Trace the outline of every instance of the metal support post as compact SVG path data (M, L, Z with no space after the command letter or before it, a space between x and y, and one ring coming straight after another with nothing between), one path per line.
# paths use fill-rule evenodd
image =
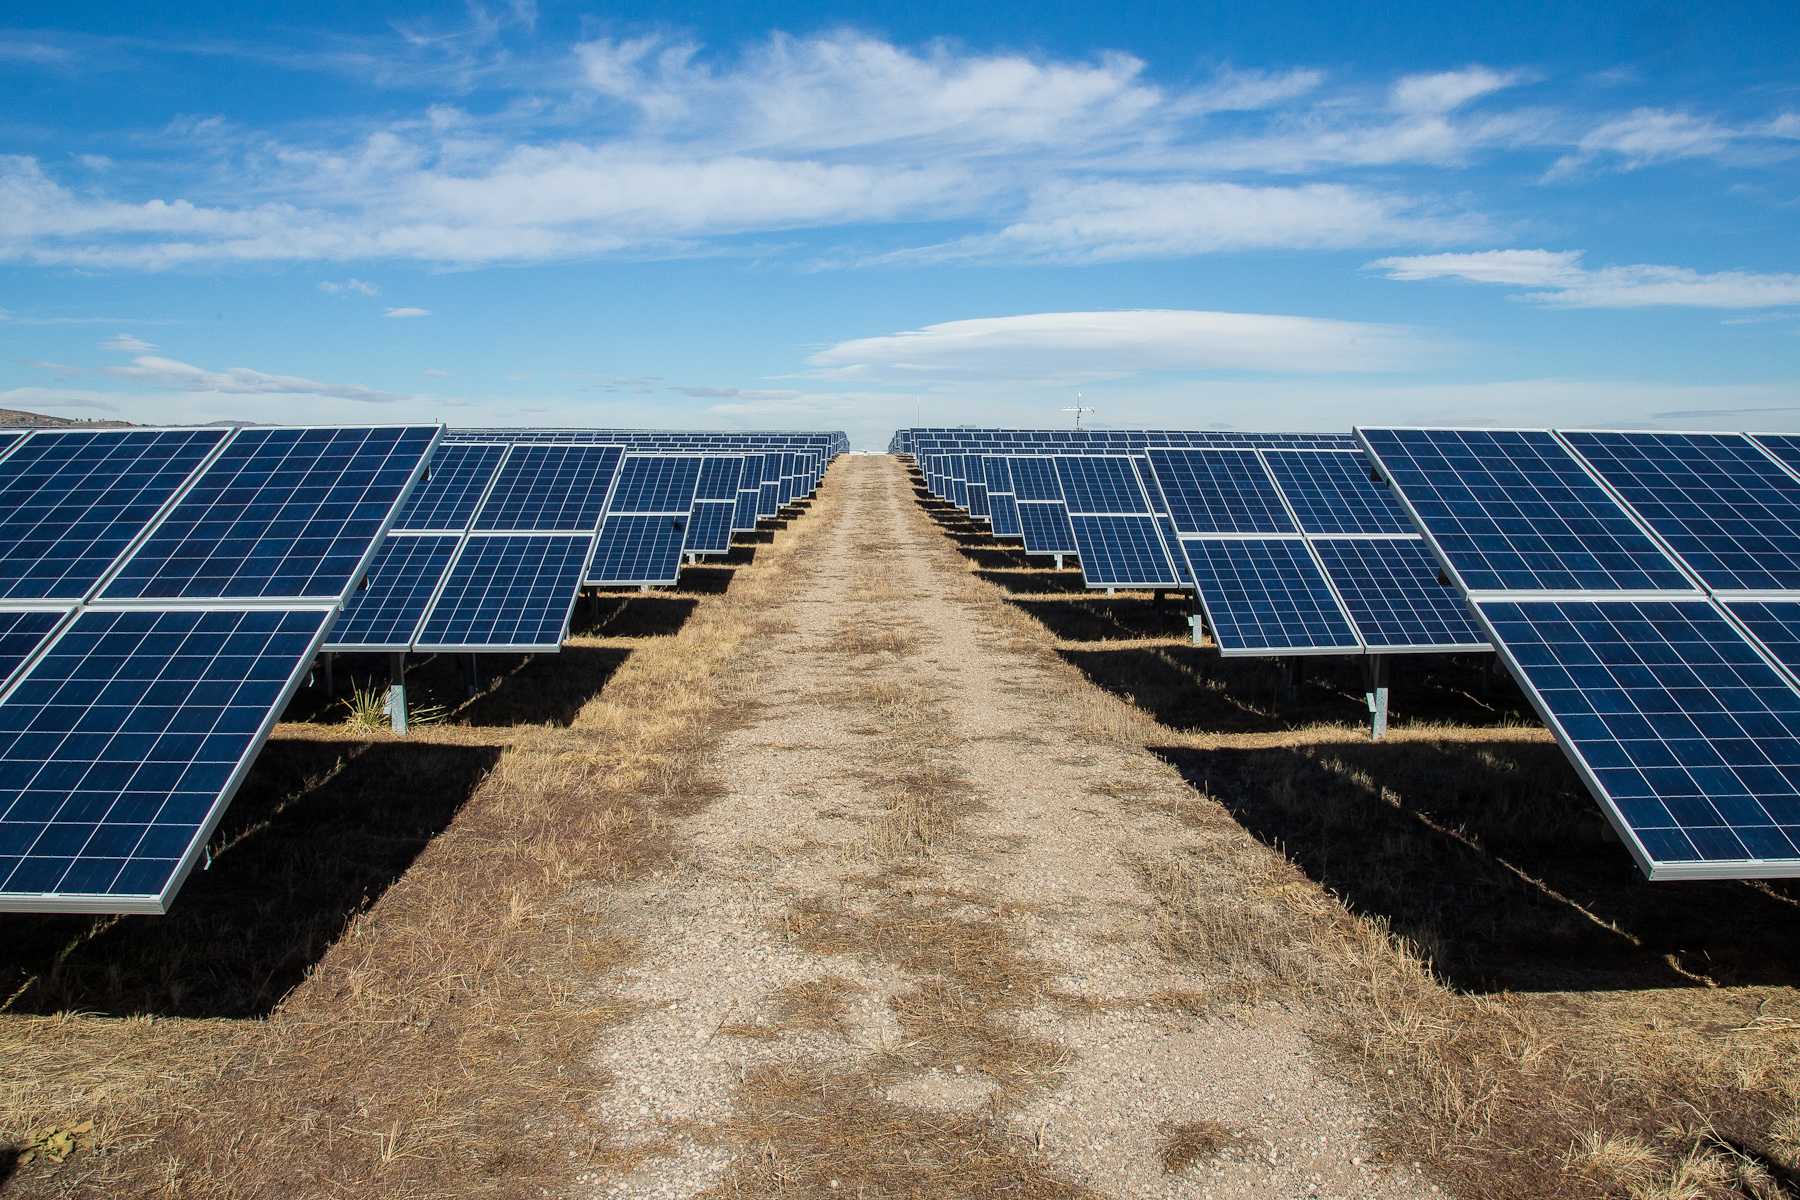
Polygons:
M1054 554L1055 569L1061 571L1064 567L1064 555L1060 553Z
M328 651L321 654L320 659L321 678L324 690L327 696L335 695L334 653Z
M1388 719L1388 656L1377 654L1365 655L1365 697L1370 715L1372 740L1381 740L1387 731Z
M405 735L408 731L407 700L405 686L405 652L394 652L389 655L391 681L387 696L387 708L391 726L395 733Z
M466 688L466 695L471 698L479 692L481 681L477 656L472 653L463 656Z

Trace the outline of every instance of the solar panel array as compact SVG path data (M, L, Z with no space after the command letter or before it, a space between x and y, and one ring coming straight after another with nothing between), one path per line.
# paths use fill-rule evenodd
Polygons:
M0 623L0 910L162 912L185 878L348 594L358 581L441 434L439 426L175 430L39 431L11 442L0 468L7 518L0 526L0 556L14 589ZM64 601L58 607L19 604L20 596Z
M0 431L0 911L163 912L187 876L268 733L321 649L555 649L562 638L626 444L641 439L718 443L696 482L703 485L708 552L742 520L754 526L766 483L793 496L809 493L843 435L636 435L610 440L591 431L508 431L508 437L446 437L440 426Z
M1769 435L1369 428L1357 432L1425 535L1444 570L1458 582L1506 662L1646 874L1654 878L1800 875L1800 702L1795 657L1800 631L1800 486L1789 437Z

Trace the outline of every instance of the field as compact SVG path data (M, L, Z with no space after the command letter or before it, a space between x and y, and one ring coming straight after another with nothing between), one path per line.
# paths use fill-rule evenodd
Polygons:
M377 660L341 659L334 693L304 689L229 814L214 860L162 919L0 918L0 1194L28 1196L1152 1196L1779 1197L1800 1193L1800 890L1784 884L1645 883L1511 683L1482 658L1400 660L1393 673L1393 732L1370 743L1356 674L1322 661L1295 682L1268 663L1227 664L1191 644L1179 603L1082 592L1079 573L1043 570L918 493L895 459L844 458L811 504L667 592L586 601L563 654L487 663L472 695L455 661L425 661L413 677L414 703L442 713L403 739L353 720L353 688L380 684Z

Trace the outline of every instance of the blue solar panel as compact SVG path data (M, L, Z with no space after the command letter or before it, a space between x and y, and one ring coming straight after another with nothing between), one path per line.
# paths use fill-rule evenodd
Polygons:
M479 530L591 531L597 526L623 452L617 445L519 445L512 448L491 492L480 508L473 528Z
M1012 457L1008 463L1013 480L1015 497L1020 501L1051 501L1062 502L1063 495L1052 460L1047 457Z
M746 532L753 531L757 524L757 504L758 492L753 490L740 490L734 508L731 522L732 530Z
M691 509L696 493L702 461L698 455L662 455L628 454L619 472L619 480L607 509L609 513L686 513Z
M1571 432L1563 436L1623 498L1713 590L1800 590L1800 482L1746 439L1736 434L1679 434Z
M997 494L1013 494L1013 485L1009 461L1007 457L998 455L987 455L982 459L985 482L990 498Z
M1788 434L1756 434L1753 438L1795 472L1800 472L1800 435Z
M780 482L765 480L760 487L758 506L759 517L775 517L779 515L780 505Z
M1249 539L1204 538L1183 540L1197 590L1222 655L1319 652L1356 653L1363 648L1301 538Z
M1069 515L1085 581L1089 587L1139 586L1144 587L1175 587L1179 584L1153 516Z
M84 599L225 436L225 430L192 430L41 433L25 441L0 463L0 599Z
M1281 503L1281 498L1253 450L1192 450L1151 448L1147 454L1177 530L1184 535L1199 533L1265 533L1292 532L1295 526Z
M735 500L743 470L743 459L739 456L725 456L709 455L702 462L695 498L701 500Z
M1363 640L1371 650L1445 648L1453 647L1486 648L1489 640L1477 625L1460 589L1441 581L1438 565L1422 541L1415 537L1349 538L1317 538L1312 543Z
M1066 509L1060 502L1020 502L1017 506L1019 512L1022 538L1027 552L1033 554L1071 554L1076 552L1075 538Z
M444 650L481 649L556 650L563 640L578 593L591 538L585 535L474 535L464 544L419 634L417 648Z
M1800 678L1800 601L1740 601L1727 602L1725 607L1749 629L1774 659Z
M1800 694L1706 601L1512 601L1492 599L1478 602L1542 711L1556 729L1647 873L1777 874L1800 870Z
M1284 450L1265 450L1262 457L1304 531L1310 534L1374 533L1412 534L1414 527L1389 486L1372 479L1368 460L1359 452Z
M0 706L0 908L73 908L160 911L181 882L234 791L243 770L311 661L331 610L88 610L80 614L26 673Z
M990 516L990 504L986 486L984 482L971 482L967 484L968 504L968 510L971 517L985 519Z
M4 685L67 615L66 611L28 610L0 611L0 686Z
M1082 514L1148 514L1150 510L1147 496L1131 459L1123 456L1063 456L1052 460L1067 510L1072 517Z
M1691 582L1548 431L1363 429L1370 449L1464 584L1471 591L1538 590L1693 590Z
M361 428L252 428L240 430L101 592L106 599L341 598L353 584L437 438L436 426Z
M692 511L684 545L684 552L696 554L724 553L730 549L732 517L734 508L733 503L718 501L697 501Z
M1015 538L1021 536L1022 530L1019 505L1011 494L989 494L989 513L992 532L997 537Z
M444 578L461 537L457 535L388 535L366 575L366 584L352 594L328 638L327 649L408 650L440 581Z
M438 446L429 464L427 477L414 488L395 523L395 528L410 530L462 530L467 528L506 451L506 446L495 444L448 443Z
M1168 549L1170 562L1181 586L1191 589L1194 583L1191 567L1181 547L1179 537L1172 520L1168 516L1159 514L1156 518L1158 529L1162 533L1165 545Z
M657 516L614 514L608 516L595 545L593 557L586 573L587 582L598 586L669 585L678 582L681 556L689 518L685 516Z

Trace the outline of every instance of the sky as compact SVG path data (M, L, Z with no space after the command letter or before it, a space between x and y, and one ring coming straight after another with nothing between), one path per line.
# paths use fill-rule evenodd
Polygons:
M291 5L274 21L240 3L43 5L13 0L0 32L0 407L164 424L218 420L841 429L869 449L906 424L1071 425L1142 427L1345 430L1356 424L1463 424L1800 430L1800 5L1769 3L1282 4L646 4Z

